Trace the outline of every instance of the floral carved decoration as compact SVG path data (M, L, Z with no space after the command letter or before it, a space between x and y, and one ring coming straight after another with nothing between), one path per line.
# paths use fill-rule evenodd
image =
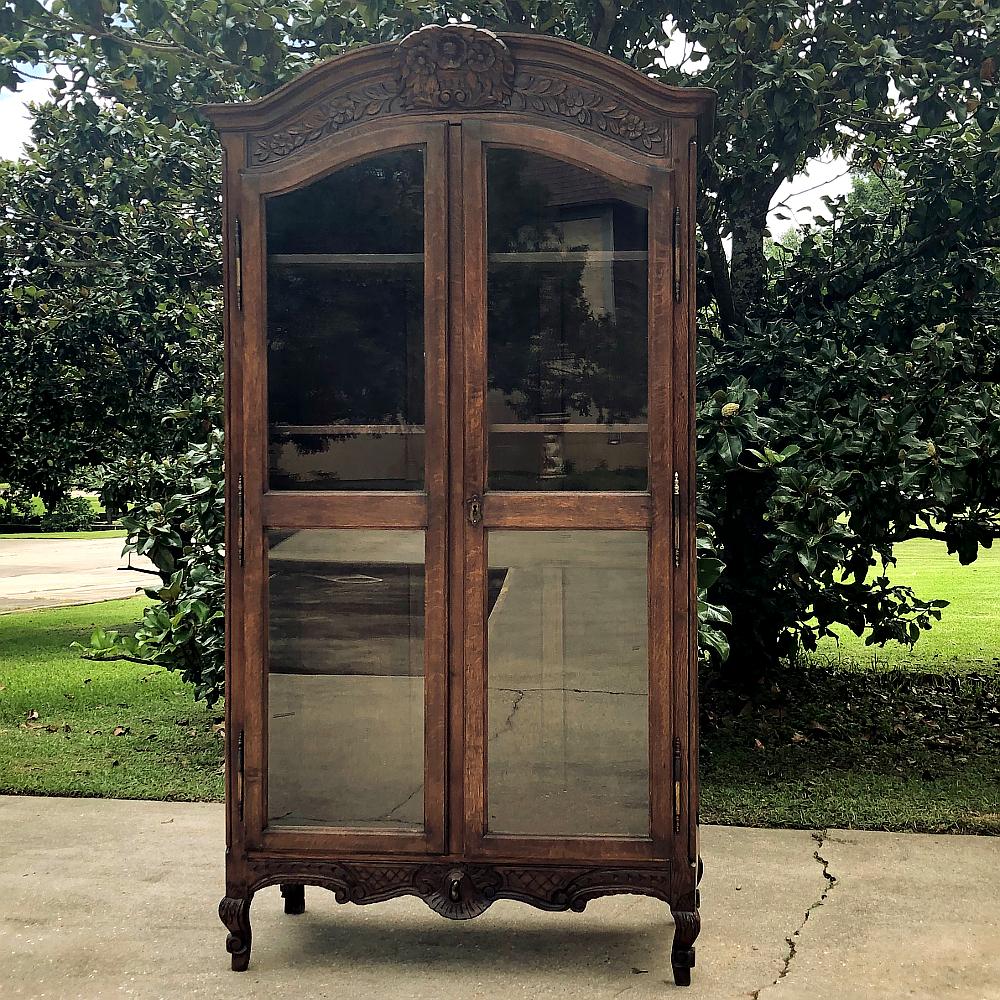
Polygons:
M549 74L515 71L514 59L507 45L492 32L467 25L427 26L403 38L392 55L393 77L383 77L319 101L276 131L249 136L250 161L258 166L283 160L306 146L345 129L380 116L401 114L406 111L505 110L531 113L561 119L614 138L652 155L664 155L668 148L668 134L664 121L643 111L626 98Z
M404 895L418 896L439 915L456 920L471 919L483 913L498 899L515 899L550 911L582 911L590 900L605 895L620 893L641 893L669 902L672 897L669 864L639 869L593 868L578 866L533 866L466 864L307 861L298 859L283 871L281 862L264 862L251 881L250 895L262 886L291 881L301 881L332 890L338 903L370 904ZM232 929L240 912L223 920ZM224 905L235 905L236 901L224 901Z

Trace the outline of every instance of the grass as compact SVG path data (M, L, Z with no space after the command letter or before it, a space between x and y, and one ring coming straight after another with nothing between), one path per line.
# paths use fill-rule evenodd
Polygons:
M922 633L914 648L893 642L882 648L864 645L864 640L845 628L837 628L841 641L823 640L819 653L845 665L872 667L917 667L926 671L981 671L987 666L1000 664L1000 611L996 605L1000 594L1000 547L981 551L975 563L961 567L956 556L949 556L943 543L924 539L915 539L896 546L897 566L887 568L892 582L911 586L917 596L926 600L943 599L952 603L942 611L942 618L929 631Z
M14 793L192 800L214 800L222 797L222 737L217 727L222 715L193 700L191 691L175 674L159 668L121 661L102 663L84 660L68 648L73 640L87 641L93 627L126 628L138 621L147 599L133 598L83 606L14 613L0 616L0 793Z
M703 695L703 704L716 704L703 721L702 772L702 816L705 821L759 826L830 827L1000 834L1000 561L1000 550L982 550L976 562L963 568L939 541L917 539L896 546L897 564L887 570L892 581L911 586L918 597L951 601L939 620L912 648L896 643L874 648L846 629L838 629L841 641L824 640L818 653L786 669L773 690L752 705L735 702L723 692Z
M782 668L772 689L752 703L742 703L729 692L710 689L703 694L701 768L703 821L742 825L811 828L843 827L913 831L1000 834L1000 672L991 669L982 674L921 672L899 668L869 671L805 661Z

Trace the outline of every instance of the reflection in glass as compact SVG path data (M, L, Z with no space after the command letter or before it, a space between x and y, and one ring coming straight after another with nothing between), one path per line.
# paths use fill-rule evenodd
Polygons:
M311 529L296 532L269 530L268 825L322 825L414 829L423 827L424 667L424 540L422 531Z
M504 490L645 490L647 483L647 190L628 187L564 162L521 150L494 148L487 152L488 356L489 487Z
M421 150L405 150L376 156L334 173L306 188L267 200L268 289L267 318L269 437L269 483L271 489L422 489L424 461L423 298L423 156Z
M649 836L647 608L647 533L620 531L548 530L544 531L492 531L489 535L490 574L503 573L503 583L490 613L488 633L488 829L495 834Z

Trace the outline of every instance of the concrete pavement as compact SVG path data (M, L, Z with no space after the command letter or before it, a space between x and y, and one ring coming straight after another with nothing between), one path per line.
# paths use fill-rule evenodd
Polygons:
M119 570L129 564L129 558L121 555L124 538L68 539L26 538L0 539L0 613L14 610L79 604L129 596L157 579L147 574ZM132 566L152 568L152 564L145 558L131 556Z
M223 811L219 805L0 797L0 998L133 998L274 997L403 1000L546 998L600 1000L687 996L701 1000L897 1000L998 1000L1000 993L1000 839L703 827L703 926L692 988L682 992L670 984L669 947L672 930L668 909L656 900L626 896L595 900L583 914L547 914L513 902L498 902L483 916L465 923L446 922L412 898L364 907L338 906L329 892L307 887L307 913L296 918L283 915L276 887L258 893L252 911L254 942L250 971L231 974L216 907L223 890Z

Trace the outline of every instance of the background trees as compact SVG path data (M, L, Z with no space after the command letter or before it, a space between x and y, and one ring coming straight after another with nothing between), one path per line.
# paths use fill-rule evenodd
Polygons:
M51 510L84 469L135 460L147 450L161 454L189 444L162 422L165 412L221 386L219 337L221 262L219 258L217 170L209 157L190 155L198 135L192 130L153 122L121 105L103 106L87 95L63 104L42 105L35 113L32 148L26 161L0 161L0 324L0 482L10 483L15 503L38 494Z
M133 254L138 271L123 310L118 303L120 272L94 269L91 297L54 329L101 331L130 308L151 360L164 344L182 344L213 371L218 333L214 233L216 147L196 114L199 102L259 97L315 61L362 42L395 38L426 22L464 16L489 27L559 33L611 54L662 80L712 85L719 90L718 137L710 149L699 207L701 233L700 510L728 568L712 588L712 599L729 607L733 622L703 636L710 648L732 647L731 668L739 678L758 678L781 653L812 644L837 622L882 640L912 641L939 611L931 599L890 584L881 570L896 541L916 536L939 538L965 563L1000 533L1000 432L997 255L1000 232L997 111L998 9L990 0L822 0L551 3L341 4L307 0L279 4L193 0L7 0L0 8L0 79L13 87L22 66L58 66L55 120L108 123L82 135L55 164L54 188L70 183L88 195L67 204L60 223L78 226L93 258L115 243L117 223L139 238L144 230L123 191L141 175L166 237L159 258ZM767 214L779 186L814 157L832 152L846 157L869 178L853 196L830 201L830 218L782 245L768 243ZM25 270L10 269L1 307L30 344L37 330L14 309L31 299ZM165 157L142 172L146 147L125 151L131 135L149 136ZM46 226L47 205L27 203L43 240L58 239ZM121 145L99 154L114 115L121 115ZM148 654L174 664L152 631ZM147 446L164 457L173 445L168 436ZM7 248L18 246L8 215ZM67 272L53 267L51 282L65 281ZM686 40L660 55L680 31ZM190 496L190 477L174 490ZM706 560L706 582L719 568Z

